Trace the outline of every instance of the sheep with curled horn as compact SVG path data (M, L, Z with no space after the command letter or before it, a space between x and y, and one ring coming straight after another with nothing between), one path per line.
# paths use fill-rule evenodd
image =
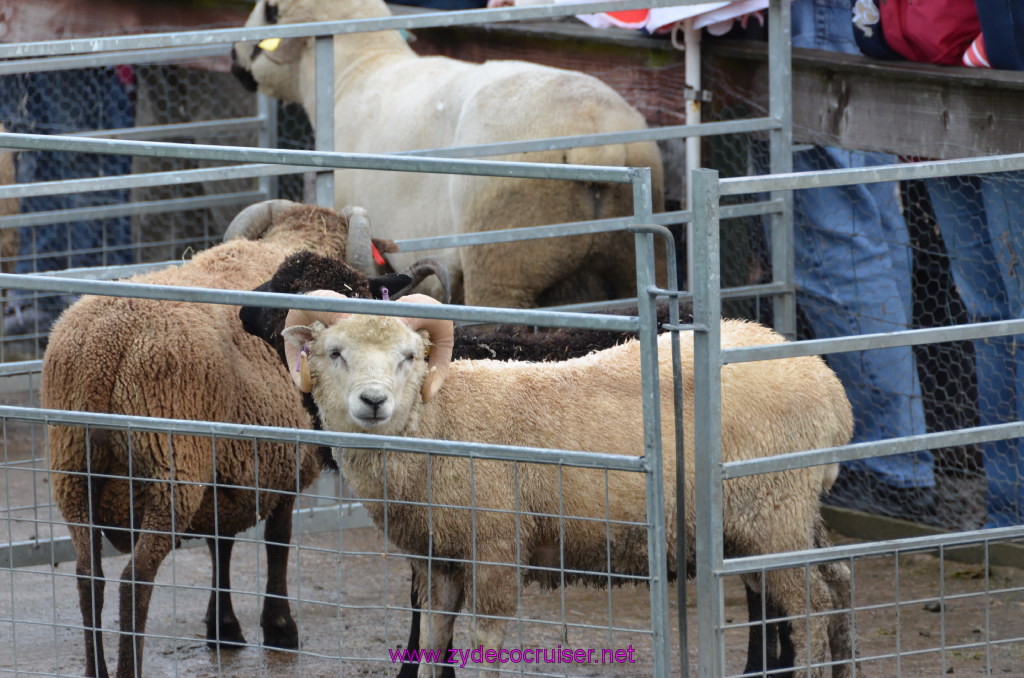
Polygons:
M108 676L100 632L105 582L100 554L101 534L132 558L120 577L120 630L116 676L122 678L140 675L152 583L165 556L183 536L206 536L213 566L212 588L205 619L208 645L235 648L246 642L232 607L229 576L232 536L264 519L266 523L267 589L261 620L265 646L297 648L298 632L287 601L287 558L296 490L307 487L333 460L313 447L277 443L222 439L212 440L194 436L52 424L49 428L49 456L54 499L67 522L76 553L76 570L85 641L85 675ZM45 408L301 428L310 428L310 418L278 357L266 344L243 330L236 306L85 295L62 314L53 328L42 366L41 403ZM270 277L290 254L303 250L342 258L362 251L365 262L371 247L368 221L362 209L333 210L272 200L244 209L227 229L224 242L196 255L183 265L130 278L136 283L249 291ZM372 270L364 270L346 295L370 297ZM408 277L385 278L392 285Z
M594 470L518 464L519 487L510 485L510 462L437 457L389 451L385 468L381 450L344 449L340 469L358 496L364 497L373 520L400 550L446 563L432 571L429 607L443 614L422 613L420 637L425 648L441 650L451 635L454 613L470 602L476 612L473 645L499 650L504 642L504 620L516 614L516 581L510 570L550 588L559 585L558 570L566 571L566 581L605 585L608 580L647 573L646 541L629 533L629 524L645 521L644 481L633 474L603 474ZM637 455L643 454L638 342L633 341L566 362L538 364L481 360L452 361L453 329L447 321L291 311L285 328L288 364L303 367L290 373L300 390L310 391L328 430ZM738 460L847 444L852 434L852 412L841 383L819 357L800 357L727 366L722 373L723 459ZM838 468L831 464L727 481L723 490L725 546L730 557L807 549L821 544L820 495L834 483ZM790 623L791 657L797 662L812 661L805 674L822 677L831 661L833 677L850 675L851 663L848 619L839 610L849 593L849 571L839 562L834 567L792 568L765 572L765 597ZM726 348L783 342L781 336L753 322L722 320L722 343ZM674 445L670 353L665 335L658 342L664 448ZM687 469L686 531L694 529L692 396L684 409ZM684 334L682 366L685 393L693 394L693 335ZM670 573L688 572L692 565L692 539L685 564L675 562L675 525L670 521L667 532ZM674 457L665 456L666 514L675 514ZM609 505L593 506L591 488L608 482ZM463 506L486 506L485 513L457 509ZM435 667L420 665L420 676L431 675ZM746 583L756 591L761 587L756 576ZM426 560L415 559L412 567L426 569Z

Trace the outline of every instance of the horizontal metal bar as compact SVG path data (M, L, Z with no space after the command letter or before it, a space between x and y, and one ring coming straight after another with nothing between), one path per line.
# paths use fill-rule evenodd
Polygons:
M727 462L723 463L723 478L727 479L852 460L979 443L984 443L1024 437L1024 421L1014 422L908 436L784 454L765 458Z
M469 175L607 182L616 183L631 183L638 173L647 169L558 164L436 158L418 158L384 154L345 153L281 149L269 149L129 140L92 139L69 136L3 133L0 137L0 147L28 150L50 150L155 157L165 157L245 163L268 163L303 166L310 165L320 168L345 168L419 172L464 174Z
M256 164L155 172L55 181L50 181L0 186L0 198L19 198L87 192L183 185L235 179L243 179L292 174L314 168L260 164Z
M0 61L0 75L53 71L130 64L136 65L227 56L230 52L230 44L217 44L216 45L171 47L139 51L101 52L97 53L93 50L81 52L76 56L62 57L58 56L10 61Z
M42 360L29 360L27 361L19 361L0 363L0 377L20 375L41 372Z
M1024 334L1024 318L971 324L908 330L843 337L797 341L779 344L750 347L722 348L722 360L723 364L867 350L935 343L970 340Z
M1014 526L890 540L876 541L853 544L835 545L825 549L813 549L773 554L726 559L716 575L727 576L788 567L800 567L869 556L899 554L948 548L979 546L1016 539L1024 538L1024 526Z
M9 406L0 406L0 418L38 422L50 425L77 425L113 429L143 430L161 433L209 436L238 439L249 439L345 448L376 449L430 454L434 455L561 465L586 468L645 473L648 469L644 457L603 453L425 439L260 426L221 422L213 422Z
M293 526L292 535L309 534L338 531L340 525L343 530L374 526L364 506L356 501L339 505L313 507L295 510L292 515ZM64 562L74 562L77 556L70 537L58 537L50 539L29 540L0 545L0 569L9 570L13 568L53 565ZM257 541L262 538L263 525L261 524L234 535L233 539ZM123 555L103 536L102 557L111 557ZM194 548L206 545L204 539L196 538L182 539L177 548Z
M741 218L771 214L781 213L785 203L783 199L777 199L745 203L736 205L722 205L719 209L719 217L721 221L729 219Z
M781 124L770 118L751 118L751 119L710 122L692 125L667 126L619 132L610 132L585 135L577 135L520 141L495 143L467 146L398 152L397 155L462 158L564 149L570 148L674 139L678 138L711 136L778 129Z
M130 203L120 203L74 209L27 213L0 218L0 228L9 228L108 219L125 216L133 216L141 213L150 214L204 209L257 202L265 198L265 194L258 191L248 191L154 201Z
M720 194L724 196L797 189L816 188L857 184L957 176L1019 170L1024 169L1024 154L1008 154L988 157L888 165L864 168L785 173L752 177L729 178L720 180Z
M552 327L573 327L598 330L639 331L638 319L632 317L589 313L569 313L530 309L510 309L452 305L438 305L376 300L331 298L248 291L164 285L154 285L117 281L88 280L23 274L0 274L0 288L108 296L117 296L174 301L326 311L433 318L467 321L506 323Z
M633 217L616 218L543 226L501 229L482 232L399 240L394 241L401 252L429 250L482 244L505 243L528 239L535 239L599 233L626 229L633 224Z
M116 280L164 269L173 266L179 266L186 262L179 260L170 260L166 261L116 266L88 267L81 267L33 273L30 275L37 276L55 277L94 280Z
M214 120L121 128L84 131L75 133L69 136L92 138L144 139L152 140L185 136L212 136L222 134L236 134L240 132L257 130L266 122L262 117L250 116L249 117L229 118Z
M257 28L239 28L215 29L98 38L83 38L23 43L0 44L0 59L5 59L89 53L114 50L138 50L158 48L221 44L243 41L257 41L272 37L285 38L378 31L383 30L409 29L549 18L610 10L637 9L697 3L704 0L606 0L578 5L552 5L516 8L437 12L381 18L313 23L278 24Z
M573 222L543 226L491 230L486 232L439 236L427 238L413 238L394 241L401 252L420 251L481 244L505 243L528 239L536 239L598 233L620 230L626 230L634 225L633 217L621 217L607 219ZM690 211L675 211L653 214L651 220L653 224L668 225L680 223L690 218Z

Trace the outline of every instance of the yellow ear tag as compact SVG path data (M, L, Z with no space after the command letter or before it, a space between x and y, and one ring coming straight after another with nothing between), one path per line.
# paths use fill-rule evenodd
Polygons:
M271 52L275 51L279 46L281 42L281 38L269 38L263 40L258 43L258 47L266 51Z

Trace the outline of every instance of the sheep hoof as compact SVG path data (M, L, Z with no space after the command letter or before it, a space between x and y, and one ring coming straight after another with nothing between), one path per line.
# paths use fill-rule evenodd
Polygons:
M264 646L273 647L284 649L297 649L299 646L299 641L297 625L291 617L279 616L262 624L263 632L263 642Z
M227 620L222 622L219 628L213 627L208 627L207 632L207 646L211 649L239 649L246 645L246 640L242 632L239 624L237 620Z

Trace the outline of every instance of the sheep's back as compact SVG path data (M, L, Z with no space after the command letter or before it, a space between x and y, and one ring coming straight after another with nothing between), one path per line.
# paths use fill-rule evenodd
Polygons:
M279 359L265 343L243 331L236 306L108 297L85 296L64 312L53 328L43 364L41 399L43 407L120 414L308 428L311 423ZM50 464L57 482L60 471L103 473L126 477L130 466L134 477L167 478L173 449L176 479L208 483L214 480L210 439L140 432L105 431L93 431L87 457L83 428L52 425L50 432ZM252 441L216 440L216 479L227 485L255 486L257 472L262 487L294 490L297 466L304 488L319 471L311 453L304 448L297 462L293 445L258 444L259 464L254 463ZM250 242L221 251L204 253L185 266L133 278L133 282L249 290L271 274L279 262L276 251L264 261ZM234 531L227 522L241 516L241 528L254 524L256 498L253 493L221 491L217 500L223 534ZM100 523L123 524L127 521L126 487L122 481L110 480L102 494ZM197 531L213 531L212 496L200 510L192 527ZM259 501L264 514L280 500L280 494L263 492ZM232 511L232 502L246 505L247 511ZM71 496L63 504L83 501ZM201 275L215 269L222 275Z
M455 361L443 388L421 414L416 435L477 442L557 448L639 456L643 453L639 342L630 342L574 360L551 364L507 363L484 361ZM723 459L729 462L847 443L852 432L852 414L841 383L819 357L729 365L722 370L722 401ZM529 512L628 521L642 515L645 492L643 475L520 463L513 474L510 464L476 465L473 470L480 487L501 488L496 503L507 502ZM810 544L784 541L808 536L831 465L727 481L725 499L731 547L765 548L755 541L762 533L765 520L780 520L794 527L780 533L777 548L804 548ZM669 334L659 340L663 464L667 512L675 514L674 425ZM693 335L681 335L687 468L687 521L693 523ZM604 552L593 547L607 542L603 522L578 521L567 531L566 547L577 566L603 565ZM615 525L612 530L613 559L623 571L644 571L646 552L623 546L636 543L643 533L641 526ZM752 323L725 321L722 326L723 347L778 343L783 339L771 330ZM536 546L554 542L560 529L557 519L529 519L530 535ZM464 483L443 484L441 480L432 486L437 496L452 497L452 503L471 501ZM669 526L669 542L675 544L675 524ZM448 477L465 477L465 471Z

